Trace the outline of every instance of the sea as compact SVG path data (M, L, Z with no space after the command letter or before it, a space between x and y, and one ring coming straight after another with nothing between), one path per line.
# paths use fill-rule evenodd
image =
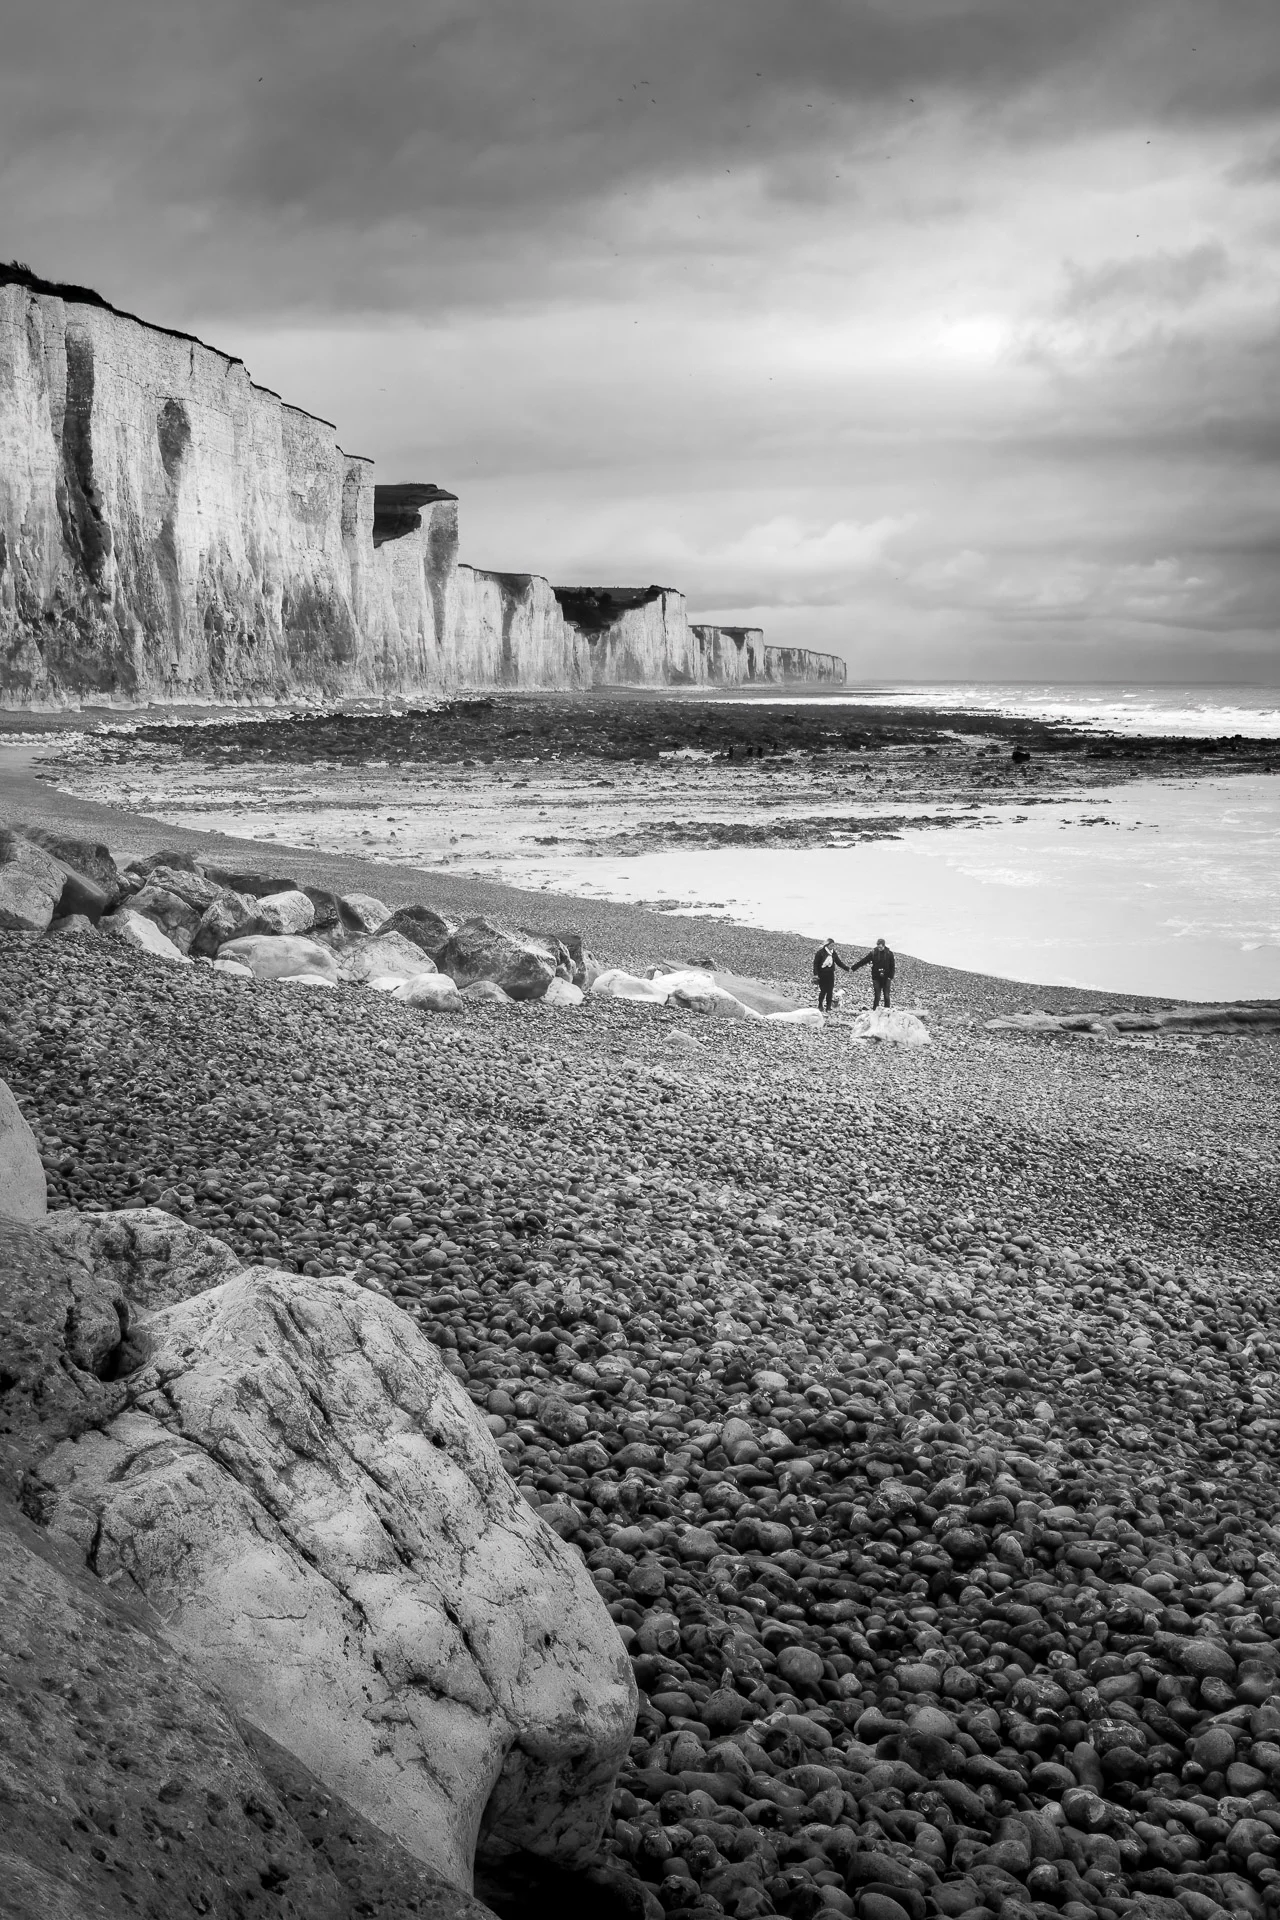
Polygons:
M853 705L1011 717L1064 724L1089 731L1135 737L1280 739L1280 686L1011 683L902 683L862 683L831 693L746 692L724 697L796 707L806 704L829 706Z
M636 902L659 896L668 911L711 913L763 927L864 942L883 934L892 945L931 961L1024 981L1133 995L1206 1001L1280 999L1280 752L1273 773L1191 780L1142 780L954 835L907 830L901 839L836 848L680 850L609 863L544 861L524 883ZM825 706L864 705L1031 719L1129 737L1280 739L1280 686L1008 683L881 683L800 697ZM795 707L796 696L774 693L739 696Z
M155 818L264 840L362 853L363 857L470 872L519 886L653 906L674 916L703 915L859 946L883 934L895 951L1024 982L1184 1000L1280 1000L1280 745L1271 771L1143 778L1063 792L1049 804L1010 808L958 832L905 822L897 838L824 846L688 848L677 844L641 854L558 848L502 833L516 815L470 820L442 845L440 788L419 795L371 761L364 805L328 787L324 772L292 768L289 800L239 785L224 814L211 793L197 802L170 781L119 796ZM710 696L729 704L854 705L1061 721L1101 735L1280 740L1280 686L992 684L872 683L835 692L755 691ZM624 820L648 804L638 775L630 791L620 768L611 803ZM670 698L709 697L689 689ZM92 791L103 798L100 769Z

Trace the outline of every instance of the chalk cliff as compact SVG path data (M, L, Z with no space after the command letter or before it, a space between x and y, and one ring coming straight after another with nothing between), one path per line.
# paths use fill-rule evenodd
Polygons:
M232 701L438 691L465 686L715 685L844 679L844 664L833 657L765 646L759 630L692 626L676 590L554 588L539 575L484 572L459 562L457 497L438 486L376 486L371 462L341 450L333 427L254 384L240 360L86 298L68 298L0 273L0 704L42 706L155 699Z

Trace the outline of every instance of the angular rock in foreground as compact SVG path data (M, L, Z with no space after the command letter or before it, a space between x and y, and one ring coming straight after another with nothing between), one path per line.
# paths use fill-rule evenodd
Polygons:
M220 1702L203 1688L191 1661L164 1644L145 1610L126 1604L69 1561L0 1498L0 1771L4 1778L0 1847L0 1911L10 1920L137 1920L137 1915L270 1913L280 1920L343 1920L357 1912L387 1920L487 1920L490 1911L450 1887L322 1790L299 1764L257 1739L247 1743Z
M406 1317L384 1300L347 1282L253 1271L148 1320L149 1360L128 1382L129 1409L44 1460L29 1496L53 1530L77 1539L108 1583L131 1582L159 1609L175 1642L201 1654L241 1711L364 1813L456 1884L469 1888L477 1837L571 1860L596 1845L634 1725L635 1687L623 1645L579 1558L522 1501L468 1399Z

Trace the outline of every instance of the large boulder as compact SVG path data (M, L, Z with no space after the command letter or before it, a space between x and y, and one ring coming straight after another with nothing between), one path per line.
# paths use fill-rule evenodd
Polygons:
M459 989L449 976L432 971L421 973L397 984L390 990L392 998L405 1004L431 1011L460 1011L462 1003Z
M344 976L355 981L364 982L396 976L406 980L435 971L434 964L419 946L405 936L395 933L380 933L353 940L340 950L338 964Z
M123 907L104 919L101 925L134 949L175 964L190 964L189 956L161 928L154 920L130 907Z
M0 928L43 934L58 908L65 882L65 873L60 864L41 847L8 829L0 829Z
M514 1005L512 997L494 982L487 980L478 980L461 989L461 997L467 1000L502 1005ZM442 979L449 976L440 975Z
M202 861L201 869L209 880L221 887L257 899L299 890L296 882L289 877L264 874L255 871L225 868Z
M58 918L80 913L94 922L117 904L124 895L125 886L115 862L106 845L36 827L25 827L20 830L25 838L38 845L56 861L64 872L64 885L57 909Z
M125 884L135 890L141 887L155 869L185 871L198 874L204 871L204 865L194 853L180 849L161 849L154 853L131 860L122 877Z
M262 933L289 936L307 933L314 925L315 914L313 904L305 892L297 889L292 889L259 898L256 903L256 930Z
M451 1888L324 1790L292 1756L236 1726L225 1706L204 1687L197 1662L168 1645L146 1607L106 1586L0 1498L0 1717L4 1818L0 1825L0 1910L8 1920L142 1920L142 1916L271 1914L273 1920L347 1920L351 1914L375 1914L383 1920L493 1920L488 1909Z
M360 934L371 934L380 930L390 916L390 909L376 897L360 893L343 895L340 901L340 912L345 923Z
M0 1214L24 1221L43 1219L47 1211L46 1178L35 1137L7 1084L0 1079Z
M580 1558L521 1499L478 1412L411 1320L383 1298L350 1282L255 1270L148 1318L149 1359L129 1380L129 1407L99 1430L58 1446L28 1478L27 1504L55 1534L75 1541L107 1582L123 1578L159 1608L172 1643L201 1659L240 1714L297 1755L324 1783L458 1886L469 1890L477 1838L571 1861L598 1845L616 1772L632 1737L636 1695L628 1656Z
M257 922L257 901L228 889L219 889L214 900L206 908L192 937L190 950L194 954L207 957L216 955L219 949L230 941L250 932L259 930Z
M397 908L379 930L383 935L398 934L413 942L435 961L454 931L454 924L430 908L420 905L411 905Z
M648 977L654 987L665 990L668 1000L683 1008L741 1021L759 1017L755 1011L718 983L710 973L696 969L681 969L672 971L653 971Z
M221 898L224 890L196 868L186 869L155 865L147 873L144 891L154 888L162 889L168 894L175 896L193 910L197 919L215 902ZM140 895L134 897L130 904L138 908Z
M130 1308L115 1278L97 1273L79 1251L61 1246L40 1220L19 1221L0 1213L0 1376L6 1383L0 1398L0 1497L16 1492L25 1469L62 1439L109 1415L123 1403L124 1387L109 1380L129 1331Z
M602 969L597 961L587 948L581 935L576 932L567 932L556 936L559 946L564 950L570 965L570 977L573 984L585 992L589 991Z
M328 889L308 885L303 890L312 905L314 917L311 931L314 936L339 944L348 937L350 931L343 920L340 896Z
M219 948L217 958L242 962L260 980L269 980L302 973L316 973L335 983L338 976L336 958L327 947L301 936L277 936L255 934L234 938Z
M633 1001L665 1004L670 990L658 980L652 980L637 976L619 968L605 970L596 977L590 989L592 996L602 998L617 998Z
M860 1013L852 1023L851 1036L856 1041L876 1041L909 1048L922 1048L931 1044L931 1037L925 1024L916 1013L904 1010L879 1009Z
M48 1216L44 1230L46 1239L60 1251L88 1266L99 1281L108 1285L113 1298L124 1296L136 1314L156 1311L215 1287L243 1270L243 1263L230 1247L207 1232L189 1226L161 1208L145 1207L102 1213L58 1212Z
M130 897L127 912L143 916L150 921L183 953L189 952L201 920L201 910L191 906L179 895L149 879L145 886Z
M767 1016L809 1010L794 995L781 992L754 978L721 971L713 971L712 977L716 985L731 994L752 1011Z
M543 997L544 1003L551 1006L568 1007L576 1007L582 1004L585 996L582 989L567 979L557 976L549 985Z
M541 999L557 970L557 958L553 948L533 936L509 933L481 916L465 921L448 939L436 960L439 970L449 974L460 987L484 978L496 982L515 1000Z

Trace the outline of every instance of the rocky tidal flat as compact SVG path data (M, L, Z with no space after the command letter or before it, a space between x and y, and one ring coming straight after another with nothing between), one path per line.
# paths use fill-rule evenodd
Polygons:
M930 829L962 830L1078 798L1097 815L1109 789L1136 779L1266 771L1277 762L1273 741L1123 739L1020 718L812 702L798 704L602 691L584 696L498 694L414 706L245 715L177 713L126 721L49 722L44 774L70 793L115 803L169 821L316 848L486 872L555 854L613 858L673 848L844 847Z
M997 1920L1197 1920L1280 1911L1280 1502L1275 1495L1278 1038L1266 1030L1111 1034L981 1024L1020 1003L1009 986L934 974L928 1049L854 1048L847 1017L816 1031L590 996L574 1007L476 1000L439 1015L347 983L327 992L173 965L84 929L0 935L0 1071L35 1133L56 1225L141 1208L188 1229L247 1284L350 1316L360 1297L416 1366L443 1366L496 1446L506 1480L590 1581L629 1659L639 1707L600 1839L553 1888L526 1856L482 1860L475 1891L494 1911ZM719 927L720 964L791 983L779 938ZM596 908L597 960L638 966L646 916ZM279 1849L251 1904L208 1911L286 1911L308 1882ZM386 1913L429 1909L421 1884Z

